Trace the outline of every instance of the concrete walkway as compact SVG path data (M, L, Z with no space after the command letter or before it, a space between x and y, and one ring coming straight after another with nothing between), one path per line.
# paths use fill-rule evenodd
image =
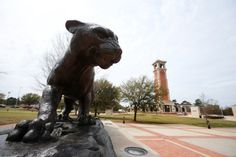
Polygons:
M124 148L130 146L136 146L144 148L150 152L145 157L153 156L172 157L224 157L228 156L232 157L236 157L236 128L216 128L210 129L199 127L184 125L157 125L143 124L129 123L125 124L119 123L113 123L110 121L103 121L105 128L110 135L116 152L118 157L122 157L131 156L124 152Z

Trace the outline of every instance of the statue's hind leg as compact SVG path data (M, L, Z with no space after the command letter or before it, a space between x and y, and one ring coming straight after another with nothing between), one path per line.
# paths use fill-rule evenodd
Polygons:
M65 106L61 114L62 118L62 120L71 120L70 116L69 118L69 113L72 111L73 107L73 106L75 103L75 101L74 100L67 97L64 97L64 100Z

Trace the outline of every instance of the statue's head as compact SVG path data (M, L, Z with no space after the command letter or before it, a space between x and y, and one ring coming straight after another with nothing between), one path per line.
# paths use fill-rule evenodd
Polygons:
M73 20L68 20L66 23L66 27L69 32L73 34L73 36L71 40L70 47L69 46L71 53L76 56L74 57L79 57L84 59L84 61L91 63L95 66L99 66L104 69L110 68L109 67L113 64L119 62L121 58L122 51L120 47L118 42L118 38L110 29L94 24L84 23L79 21Z

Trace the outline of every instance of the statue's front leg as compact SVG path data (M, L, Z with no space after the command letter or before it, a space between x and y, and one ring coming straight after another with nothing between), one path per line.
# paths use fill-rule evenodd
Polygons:
M94 118L91 116L89 114L90 107L93 101L94 96L93 93L94 92L91 92L87 94L83 97L82 98L79 103L79 111L77 121L78 119L79 125L94 125L95 123L95 118Z
M50 86L48 86L44 89L40 103L39 111L38 113L38 117L32 121L22 121L17 124L13 131L8 134L7 141L15 141L32 142L39 140L41 138L48 138L53 130L53 129L57 115L56 111L61 98L62 94L59 90L54 87Z

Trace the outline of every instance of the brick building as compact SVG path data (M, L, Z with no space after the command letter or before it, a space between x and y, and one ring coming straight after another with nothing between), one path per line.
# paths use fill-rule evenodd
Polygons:
M169 92L167 76L166 71L167 71L166 66L166 61L161 60L157 60L152 64L154 68L154 81L155 89L156 99L164 103L162 107L159 109L163 112L176 112L176 110L174 102L170 101L170 96Z

